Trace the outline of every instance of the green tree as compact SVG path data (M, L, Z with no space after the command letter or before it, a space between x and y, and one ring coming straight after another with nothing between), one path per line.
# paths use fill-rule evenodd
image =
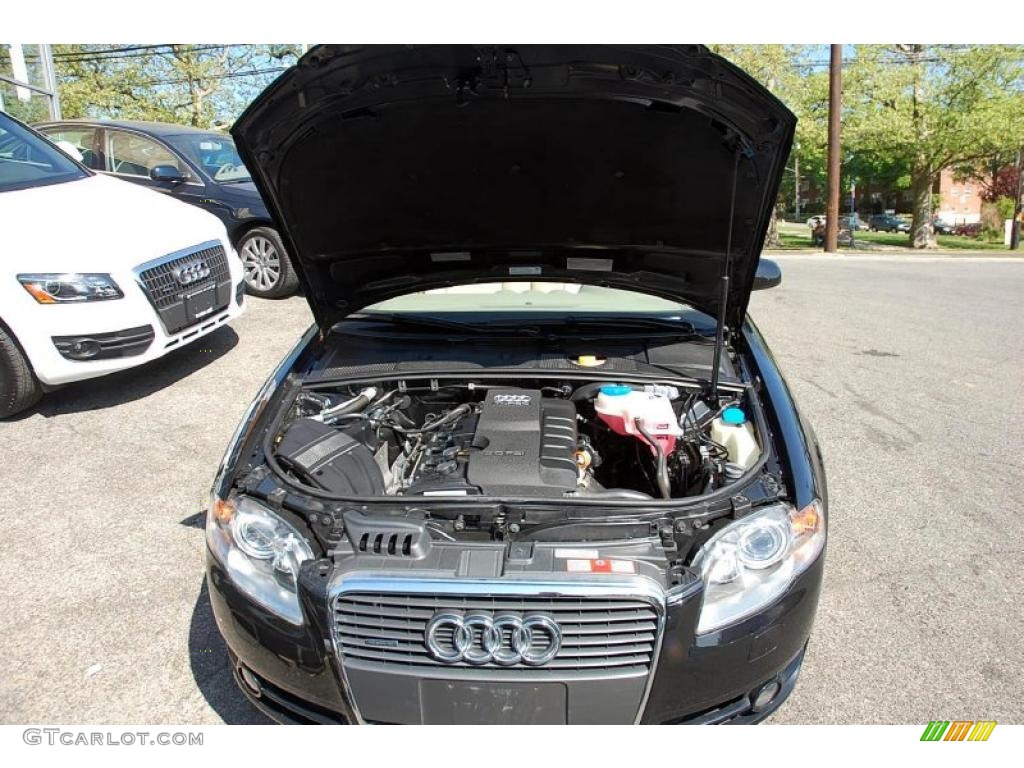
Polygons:
M896 181L907 180L913 196L913 223L909 239L916 249L936 246L932 224L932 190L943 168L978 162L1024 142L1024 46L912 45L858 46L844 74L843 145L863 162L890 169Z
M797 168L802 179L810 179L820 185L824 179L825 157L827 138L827 75L819 69L817 60L821 56L816 46L715 44L710 48L738 66L764 85L791 109L798 118L795 140L770 226L766 244L770 246L778 245L777 220L780 211L788 209L794 200Z
M64 115L70 118L80 117L133 119L183 123L203 127L230 123L247 103L297 57L298 45L191 45L169 44L116 46L100 45L59 45L54 48L55 67Z

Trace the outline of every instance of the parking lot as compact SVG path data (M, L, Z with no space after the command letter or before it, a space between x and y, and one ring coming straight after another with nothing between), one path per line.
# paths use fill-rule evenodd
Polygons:
M1018 627L1024 590L1024 524L1017 495L1024 468L1024 336L1021 332L1024 260L792 255L781 259L783 286L755 296L751 310L824 446L831 497L830 539L824 591L802 678L790 701L771 719L778 723L899 723L961 718L1024 722L1020 683L1024 652ZM4 610L0 618L0 721L70 723L252 723L265 721L234 688L203 586L204 513L211 477L238 420L259 385L312 319L304 299L250 301L248 313L232 326L144 368L73 385L46 397L33 411L0 426L3 441L0 566Z

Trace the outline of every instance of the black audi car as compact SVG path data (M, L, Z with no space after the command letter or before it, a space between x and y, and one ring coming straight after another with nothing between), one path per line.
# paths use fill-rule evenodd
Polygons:
M270 215L235 147L233 139L224 133L175 124L138 121L98 121L72 120L37 124L35 128L66 149L73 149L86 167L162 192L211 212L223 221L245 268L244 275L247 292L265 298L277 298L291 295L298 286L298 279Z
M824 564L827 494L820 450L759 331L745 314L751 291L779 283L778 267L758 258L795 128L794 115L749 76L702 46L321 46L311 50L251 105L232 130L242 157L276 217L316 321L258 393L231 442L214 483L207 521L208 583L212 607L241 689L263 712L283 723L753 723L777 709L795 687L816 612Z

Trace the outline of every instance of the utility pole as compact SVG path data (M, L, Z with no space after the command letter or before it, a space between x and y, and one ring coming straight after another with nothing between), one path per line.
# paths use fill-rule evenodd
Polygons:
M794 184L795 188L794 195L795 218L798 222L800 218L800 187L799 164L799 155L794 153ZM799 145L797 145L797 150L799 150Z
M851 248L855 247L855 239L858 221L856 209L856 181L851 179L850 196L850 244Z
M1016 191L1013 220L1011 224L1010 249L1017 250L1020 244L1021 226L1020 220L1022 207L1022 195L1024 195L1024 179L1022 176L1022 151L1018 150L1016 160L1017 187Z
M830 253L838 252L838 240L840 209L840 118L842 102L841 85L842 45L833 44L830 48L829 109L827 181L828 193L826 212L826 226L824 250Z

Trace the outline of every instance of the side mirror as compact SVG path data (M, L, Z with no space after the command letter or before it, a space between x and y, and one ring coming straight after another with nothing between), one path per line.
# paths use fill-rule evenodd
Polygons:
M156 165L150 171L149 176L154 181L168 183L181 183L186 181L187 177L177 168L171 165Z
M781 270L778 264L772 260L761 258L758 263L757 269L753 283L752 290L763 290L772 288L779 285L782 280L782 275Z
M57 147L61 149L66 154L81 164L84 160L83 155L74 144L66 140L61 140L56 142Z

